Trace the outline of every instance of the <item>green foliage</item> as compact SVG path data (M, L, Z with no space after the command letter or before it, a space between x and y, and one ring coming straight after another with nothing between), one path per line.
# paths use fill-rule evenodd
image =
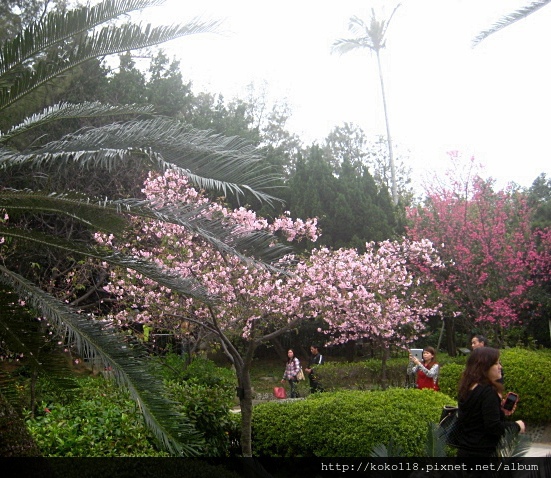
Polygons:
M27 427L44 456L56 457L110 457L169 456L166 452L158 451L153 436L147 429L139 409L126 391L116 387L113 382L100 378L89 378L79 380L80 391L75 399L67 403L55 402L53 396L51 401L42 402L41 413L34 418L27 418Z
M305 400L290 402L270 402L255 406L253 416L253 449L258 456L369 456L371 451L378 445L392 442L394 447L401 448L405 456L422 456L425 451L427 424L438 422L443 405L451 403L450 397L431 390L424 390L395 388L384 391L345 391L312 395Z
M332 391L341 389L358 390L368 390L380 388L382 385L382 364L380 359L369 359L364 361L348 363L349 362L327 362L320 371L321 379L325 390ZM394 358L387 361L387 384L392 387L401 387L405 385L406 380L407 358Z
M236 446L238 441L238 432L240 425L240 416L230 412L235 394L236 380L235 375L230 369L216 366L212 361L200 356L194 358L190 365L186 364L184 357L174 354L169 354L161 359L167 366L163 367L162 372L168 391L168 397L177 403L176 408L188 418L198 431L204 435L206 443L202 454L206 456L228 456Z
M439 377L438 381L441 393L444 393L457 400L458 386L461 375L465 367L465 364L454 363L450 363L440 367Z
M551 394L551 351L547 350L536 351L516 348L502 350L500 355L503 366L505 391L513 391L519 394L519 401L514 416L515 420L521 419L532 423L543 423L551 421L551 409L548 405L548 399Z

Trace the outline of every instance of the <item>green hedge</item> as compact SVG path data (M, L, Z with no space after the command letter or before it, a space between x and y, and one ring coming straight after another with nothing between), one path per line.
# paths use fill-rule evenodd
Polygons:
M505 391L513 391L519 394L519 402L514 416L515 421L521 419L533 423L546 423L551 422L551 409L546 401L551 394L551 353L547 350L531 350L515 348L501 350L500 356L504 372L504 383ZM442 391L457 400L457 388L464 366L457 364L445 364L441 369L439 383Z
M426 442L427 424L438 421L443 405L455 403L451 398L439 392L428 390L395 388L384 391L345 391L312 395L305 400L289 402L269 402L255 406L253 413L253 450L256 456L275 456L279 457L312 456L327 457L331 456L350 457L369 456L374 446L381 444L387 445L391 441L403 448L405 456L421 456Z
M348 363L349 362L329 362L322 366L316 369L320 376L320 380L325 390L334 391L341 389L356 390L368 390L382 388L382 364L380 359L369 359L364 361ZM407 356L403 358L397 358L389 359L387 363L387 380L388 386L395 387L402 387L406 384Z

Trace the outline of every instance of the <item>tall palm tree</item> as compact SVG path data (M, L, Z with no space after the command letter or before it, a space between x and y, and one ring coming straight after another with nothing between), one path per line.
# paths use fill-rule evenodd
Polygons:
M51 174L56 168L80 171L84 182L89 170L146 167L160 171L172 168L183 171L200 188L218 189L223 193L251 193L260 200L269 201L276 199L262 190L274 184L275 178L265 173L256 150L242 140L193 129L177 120L155 116L152 108L133 105L114 106L92 102L77 104L60 103L42 107L49 87L59 84L69 72L88 60L155 45L181 36L215 30L217 22L196 20L184 25L154 27L112 21L135 10L162 4L164 0L105 0L95 6L78 8L65 13L51 12L13 38L0 43L0 117L5 127L0 133L0 287L14 292L39 315L45 317L60 337L77 348L80 354L90 360L97 360L112 370L118 382L128 388L142 410L145 420L165 449L176 455L192 456L199 453L202 440L185 418L174 412L162 393L162 384L147 372L141 347L125 344L113 329L72 308L23 274L24 251L27 244L36 244L43 252L54 250L61 256L76 255L94 260L99 267L103 263L127 267L180 293L212 303L217 299L208 295L200 283L169 274L152 263L121 255L95 245L91 235L98 231L115 234L123 230L137 216L181 225L190 228L224 251L236 254L244 260L256 259L268 262L284 251L282 247L269 247L273 238L265 235L240 235L216 219L206 220L199 209L182 208L158 209L142 199L85 197L81 191L56 191L54 179L41 189L15 188L10 181L20 171L28 175ZM83 128L43 143L39 132L57 122L92 118L99 126ZM71 218L81 235L60 235L51 225L60 218ZM9 330L10 314L1 314L0 327Z
M551 2L551 0L534 0L519 9L504 16L487 29L479 33L472 41L473 47L475 46L492 34L516 22L525 18Z
M349 31L355 36L352 38L345 38L336 40L333 44L332 52L342 54L358 49L367 49L375 54L377 62L386 127L386 132L391 173L391 180L392 198L395 206L398 202L396 172L389 121L382 69L380 59L380 53L382 49L386 47L386 32L394 14L400 5L398 4L392 12L388 20L378 20L373 8L369 23L365 22L357 16L353 16L349 22Z

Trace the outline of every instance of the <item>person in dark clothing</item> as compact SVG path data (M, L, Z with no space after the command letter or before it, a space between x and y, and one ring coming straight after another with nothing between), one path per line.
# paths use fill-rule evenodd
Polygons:
M488 345L488 341L485 336L481 335L474 335L471 340L471 344L472 350L474 350L478 348L484 347ZM504 371L502 366L502 371L501 377L498 381L503 384L504 382Z
M311 393L322 392L324 391L322 386L319 380L319 374L315 373L314 365L323 365L324 362L323 355L319 353L319 347L316 345L312 345L310 348L311 356L307 368L305 368L305 372L307 373L309 378L310 388Z
M502 436L508 428L521 433L525 433L525 425L523 421L509 422L505 420L505 416L501 408L503 385L498 381L501 376L501 365L499 361L499 350L488 347L474 348L468 358L467 363L459 384L459 409L455 441L453 445L458 448L457 457L497 457L497 446Z

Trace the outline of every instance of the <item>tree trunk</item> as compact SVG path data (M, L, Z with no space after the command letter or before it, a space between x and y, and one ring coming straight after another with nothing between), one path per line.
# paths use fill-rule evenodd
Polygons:
M389 116L387 108L385 91L382 70L380 60L379 50L376 50L376 54L381 90L382 99L384 112L386 129L390 168L391 168L391 184L392 200L394 205L397 205L398 201L397 188L396 171L394 158L392 141L389 124Z
M383 390L386 390L388 387L387 366L387 362L389 354L389 349L387 346L383 345L382 350L382 360L381 381L381 386Z
M345 348L345 356L348 363L354 362L356 355L356 342L355 340L351 340L346 343Z
M242 455L245 457L252 457L252 392L250 376L250 371L247 366L244 366L238 375L238 394L241 412L241 445Z
M454 358L457 354L457 349L455 339L455 335L454 318L450 317L445 321L446 331L446 338L448 354Z

